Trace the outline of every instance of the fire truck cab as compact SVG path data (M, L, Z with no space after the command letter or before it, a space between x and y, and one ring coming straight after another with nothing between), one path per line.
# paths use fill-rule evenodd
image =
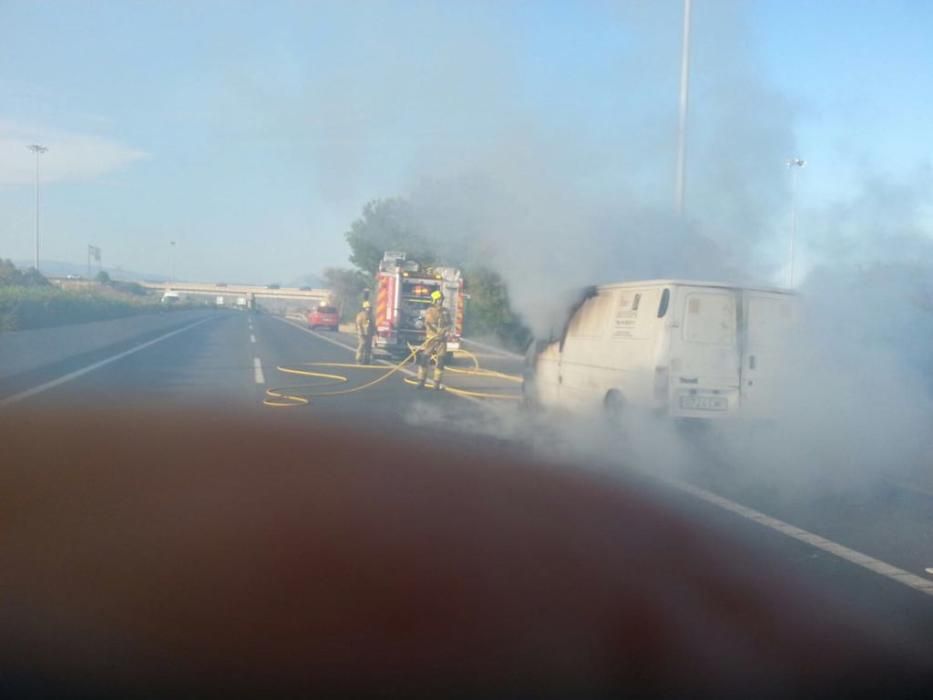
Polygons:
M374 303L376 326L375 346L395 355L407 355L411 348L424 342L425 335L424 314L431 304L431 293L439 290L444 296L444 303L454 324L448 338L448 352L459 350L462 332L464 304L464 286L461 271L453 267L427 267L413 260L408 260L404 252L387 251L380 263L376 278Z

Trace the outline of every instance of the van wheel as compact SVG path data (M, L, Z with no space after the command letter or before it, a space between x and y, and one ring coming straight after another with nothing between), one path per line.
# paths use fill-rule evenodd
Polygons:
M611 422L616 423L621 422L625 412L625 400L622 394L616 389L608 391L604 399L604 412L606 416Z

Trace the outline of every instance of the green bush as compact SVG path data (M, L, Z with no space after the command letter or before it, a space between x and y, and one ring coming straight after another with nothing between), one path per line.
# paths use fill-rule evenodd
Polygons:
M513 311L511 305L506 284L499 274L487 268L478 267L465 271L466 287L470 297L465 306L464 333L467 337L480 337L495 338L509 349L524 351L531 339L531 334L520 316Z
M34 269L29 269L24 272L15 267L11 261L0 258L0 287L12 286L35 287L47 287L51 285L48 281L41 273Z

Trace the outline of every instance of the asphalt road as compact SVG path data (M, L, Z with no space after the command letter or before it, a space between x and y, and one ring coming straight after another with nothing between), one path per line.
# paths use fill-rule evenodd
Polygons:
M528 429L515 401L458 396L448 392L420 391L403 381L407 375L400 372L367 390L336 396L311 397L309 405L275 408L264 404L269 388L293 395L351 389L379 377L392 363L377 354L385 369L330 368L313 365L312 370L344 375L347 381L322 387L321 380L283 372L279 368L308 368L307 363L352 363L355 339L347 334L309 331L299 323L271 315L212 311L171 328L0 382L0 411L16 410L18 406L62 406L167 404L220 412L228 410L278 412L287 420L355 421L371 429L389 430L400 425L428 431L463 432L519 450L541 449L541 441L528 440ZM611 477L629 480L694 517L698 524L766 555L775 577L794 576L830 593L839 606L854 616L870 619L893 647L915 650L933 646L933 497L920 491L879 484L853 494L776 496L772 487L733 479L698 447L696 469L659 481L650 477L651 465L623 458ZM516 397L518 385L496 377L449 374L445 383L470 391ZM474 347L481 367L515 375L520 369L517 358ZM472 359L463 357L454 364L459 368L472 367Z

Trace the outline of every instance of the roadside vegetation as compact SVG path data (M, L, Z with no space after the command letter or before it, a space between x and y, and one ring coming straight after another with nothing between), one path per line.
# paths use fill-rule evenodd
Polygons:
M429 231L424 231L410 203L402 197L371 201L365 205L361 217L354 222L345 236L352 252L349 259L354 268L328 268L324 275L346 316L356 312L365 288L370 288L384 252L388 250L404 251L409 258L427 265L436 264L459 267L463 271L466 291L469 296L464 313L464 335L494 339L510 349L524 350L531 339L531 333L520 316L512 310L506 284L500 275L474 258L469 251L469 247L439 240Z
M0 259L0 332L31 329L110 319L165 310L158 297L148 294L146 289L136 283L116 282L101 274L93 285L83 289L65 290L56 286L34 269L20 270L9 261Z

